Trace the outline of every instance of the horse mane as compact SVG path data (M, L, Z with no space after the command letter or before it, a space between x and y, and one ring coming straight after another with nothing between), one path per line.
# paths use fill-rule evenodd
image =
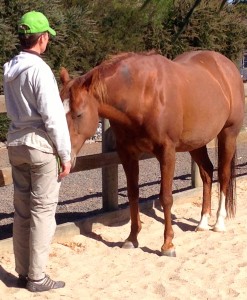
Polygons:
M134 56L140 56L138 55L148 56L158 54L158 52L154 50L150 50L152 51L142 52L122 52L117 54L109 55L108 59L107 59L100 64L99 67L101 68L105 68L113 65L116 64L124 59Z
M116 67L118 63L127 58L140 55L149 56L159 54L155 51L153 50L151 51L138 53L134 52L124 52L110 56L100 64L88 72L81 76L76 79L77 83L81 86L85 86L93 95L97 100L100 103L106 103L107 101L107 91L103 74L105 74L105 72L115 68Z

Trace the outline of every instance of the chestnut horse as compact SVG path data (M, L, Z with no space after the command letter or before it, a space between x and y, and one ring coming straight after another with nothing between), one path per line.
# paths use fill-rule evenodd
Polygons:
M201 218L196 230L209 230L208 219L211 213L211 194L213 170L213 166L209 158L206 145L213 139L217 137L218 145L218 154L219 206L217 212L217 220L213 231L225 231L224 220L226 216L234 217L235 211L234 167L236 147L236 139L241 128L244 116L244 89L240 74L233 62L222 55L212 51L193 51L182 54L172 61L158 54L152 53L123 53L112 57L82 76L71 80L68 73L63 67L60 74L62 84L61 97L65 106L72 145L72 159L73 161L85 141L95 133L98 125L99 117L108 118L116 139L116 148L127 178L127 189L130 208L131 227L130 234L122 247L130 248L139 246L137 236L141 229L138 201L139 195L138 179L139 175L139 155L143 152L153 153L159 162L161 175L160 190L160 200L164 213L164 243L161 248L162 255L175 256L175 249L173 243L174 234L172 226L171 209L173 204L172 187L175 165L175 153L188 151L193 159L198 165L203 183L203 198Z

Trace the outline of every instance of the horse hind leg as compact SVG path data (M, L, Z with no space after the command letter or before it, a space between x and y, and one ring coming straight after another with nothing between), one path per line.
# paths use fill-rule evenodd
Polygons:
M196 231L202 231L211 229L209 225L208 226L208 221L211 214L211 194L212 186L213 170L213 166L211 161L210 160L208 155L206 146L196 149L190 152L190 154L192 158L197 164L199 168L200 174L203 184L203 201L202 205L201 218L199 223L197 227L196 226Z
M235 179L235 168L236 146L236 135L232 134L229 128L227 128L220 133L218 137L218 174L220 189L219 193L220 198L217 213L217 218L213 230L219 232L226 230L225 225L225 217L234 217L236 205L235 200L236 183Z

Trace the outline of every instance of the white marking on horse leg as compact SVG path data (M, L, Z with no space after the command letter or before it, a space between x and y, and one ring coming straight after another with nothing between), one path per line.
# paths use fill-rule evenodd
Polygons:
M225 225L225 221L224 223L227 214L226 213L225 203L226 201L225 195L222 193L221 192L219 206L217 213L217 219L213 229L214 231L219 232L226 231Z
M211 228L208 224L208 220L210 216L208 213L203 215L202 215L201 219L196 229L196 231L205 231L211 229Z
M70 110L70 106L69 102L70 100L69 99L65 99L63 102L64 110L65 110L65 114L67 114Z

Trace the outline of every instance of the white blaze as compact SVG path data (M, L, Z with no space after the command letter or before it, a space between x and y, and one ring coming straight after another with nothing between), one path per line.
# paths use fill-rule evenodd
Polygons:
M65 110L65 114L67 114L70 110L70 108L69 99L65 99L63 102L64 110Z

